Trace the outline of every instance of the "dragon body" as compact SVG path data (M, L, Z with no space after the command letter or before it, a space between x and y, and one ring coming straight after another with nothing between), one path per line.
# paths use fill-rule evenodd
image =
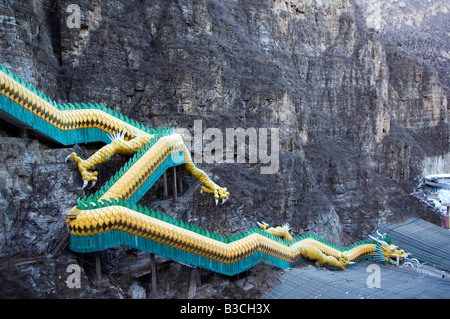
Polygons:
M265 262L281 268L294 266L305 258L317 261L321 265L342 269L361 259L372 257L387 263L395 263L408 255L390 243L381 235L377 238L371 238L344 248L333 244L315 235L307 234L293 238L288 225L277 227L269 227L265 223L232 237L223 236L138 205L139 200L168 168L180 165L202 183L202 192L213 194L217 204L218 200L226 201L230 195L228 191L211 180L205 172L195 166L181 136L169 128L151 129L99 104L60 104L53 101L1 65L0 74L0 116L40 133L64 145L101 141L107 144L85 160L72 152L65 160L73 160L77 165L83 181L83 188L98 181L98 173L93 170L95 166L104 163L116 154L132 155L131 159L110 180L91 196L78 199L77 203L67 214L66 220L69 228L71 250L79 252L92 252L123 245L154 253L192 265L231 275L247 270L259 262Z

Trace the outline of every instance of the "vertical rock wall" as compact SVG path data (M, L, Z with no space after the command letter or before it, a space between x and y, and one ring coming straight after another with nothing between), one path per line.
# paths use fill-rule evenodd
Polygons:
M99 102L152 127L169 126L188 129L194 136L194 120L202 120L203 131L215 127L225 134L227 128L279 129L279 168L276 174L260 174L262 163L236 163L197 163L217 181L229 189L233 197L224 205L212 206L209 198L196 192L189 193L188 204L166 211L190 222L201 223L202 227L228 235L239 232L262 220L274 225L290 222L294 235L311 231L341 245L364 238L378 227L414 215L439 222L433 214L410 194L416 185L415 178L422 176L427 159L436 157L449 158L449 136L448 93L437 77L424 63L381 41L372 34L353 2L349 0L317 1L234 1L230 0L126 1L78 1L81 17L79 29L67 26L69 0L24 2L1 0L0 33L0 59L3 64L56 100L63 102ZM6 182L0 194L0 257L47 253L56 242L57 232L64 232L64 212L84 194L76 168L62 162L72 149L50 145L5 125L0 136L2 162L0 172ZM81 145L76 149L87 157L102 145L89 146ZM108 168L114 171L127 159L119 156ZM142 202L150 204L154 198L149 194ZM106 181L109 171L99 168ZM203 146L212 141L204 138Z

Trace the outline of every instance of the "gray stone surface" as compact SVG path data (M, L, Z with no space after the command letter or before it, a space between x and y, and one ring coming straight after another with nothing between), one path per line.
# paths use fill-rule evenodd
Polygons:
M358 0L357 2L361 7L364 16L367 22L368 27L377 31L380 37L400 47L404 50L414 55L419 57L434 67L437 71L442 82L449 87L450 63L450 57L449 53L450 45L447 32L450 27L448 16L450 9L450 4L444 0L423 1L417 0L400 1L394 0Z
M386 233L392 238L392 242L399 247L404 250L411 253L411 258L417 258L420 262L437 269L450 273L450 230L435 225L417 218L411 218L402 223L387 226L381 229L379 233Z
M349 268L344 271L333 271L309 266L305 268L294 268L282 276L280 284L265 295L265 299L450 299L450 280L418 273L408 268L399 268L394 266L381 264L370 260L364 260ZM367 284L368 277L374 272L367 267L374 263L380 267L380 288L371 288Z
M97 102L108 106L151 127L170 126L189 129L193 136L193 120L202 120L204 130L211 128L276 128L280 130L280 165L277 174L260 175L261 163L198 163L219 184L227 187L233 195L225 205L211 206L211 198L190 187L197 184L188 176L185 181L187 193L182 205L176 207L154 202L160 199L161 188L152 189L140 202L146 206L154 205L167 214L224 235L233 235L255 226L257 221L265 221L274 226L289 222L294 236L307 232L313 232L337 244L348 245L383 226L417 216L437 224L442 224L441 218L412 194L428 163L438 163L432 167L437 172L448 168L449 148L448 90L439 82L437 74L420 60L377 38L351 0L312 1L310 6L301 1L167 0L147 1L77 1L81 11L81 28L69 28L66 23L70 0L39 0L31 2L0 0L0 62L58 102ZM83 145L64 147L48 143L0 122L0 259L46 255L52 251L66 231L64 214L81 198L100 188L128 158L116 156L110 163L97 167L101 179L93 190L80 191L81 180L76 167L63 163L65 157L75 149L83 158L88 156L102 145Z
M310 265L304 268L293 268L281 276L279 285L264 296L269 299L392 299L450 299L450 282L448 260L450 244L450 231L417 218L412 218L404 222L387 226L380 230L380 233L387 233L399 248L411 253L411 258L418 258L421 264L418 268L416 262L414 267L399 267L388 265L372 260L364 260L342 271L335 271L324 268L318 268ZM371 265L379 266L379 288L371 287L373 270Z

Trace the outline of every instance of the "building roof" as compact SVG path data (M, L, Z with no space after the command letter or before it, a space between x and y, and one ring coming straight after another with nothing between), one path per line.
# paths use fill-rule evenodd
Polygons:
M424 268L399 267L388 265L372 260L364 260L344 270L332 270L326 267L304 266L289 269L280 278L280 284L269 292L264 298L269 299L404 299L450 299L450 278L446 272L450 272L450 261L448 257L450 250L450 231L417 218L413 218L401 223L384 227L380 232L388 234L399 248L412 253L411 257L416 258L422 263L426 262ZM375 274L369 265L379 265L380 283L380 288L370 288L371 276ZM426 271L425 268L436 271Z
M450 273L450 230L433 224L418 218L411 218L402 223L387 226L381 229L380 233L386 232L392 239L393 244L397 245L399 248L411 253L411 258L416 258L422 263Z

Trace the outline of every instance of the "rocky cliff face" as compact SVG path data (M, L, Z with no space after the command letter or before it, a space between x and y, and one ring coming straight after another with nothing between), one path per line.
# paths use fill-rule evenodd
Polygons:
M367 26L375 31L380 38L384 39L401 48L411 54L420 58L436 70L440 79L447 87L450 85L449 80L450 45L448 40L450 4L444 0L429 0L425 1L411 0L407 1L395 0L359 0L358 3L367 22Z
M419 178L433 166L436 173L447 168L450 149L448 92L437 76L424 62L377 38L367 27L363 17L352 0L300 1L241 1L189 0L167 1L78 1L81 17L79 27L69 28L68 20L73 12L67 10L72 1L35 1L25 4L19 1L1 0L0 32L0 61L54 99L63 102L99 102L151 127L168 126L189 130L195 142L207 146L213 138L205 133L201 142L194 134L194 121L201 121L203 134L208 128L216 128L223 133L223 150L227 128L252 128L259 132L273 128L279 129L279 167L275 174L261 174L262 162L250 163L250 154L245 155L245 163L238 163L238 148L227 163L225 151L222 163L196 163L233 194L225 205L213 206L210 198L201 193L191 177L185 177L186 194L182 199L184 205L172 207L158 201L158 208L176 217L226 235L238 233L263 220L274 226L289 221L294 236L307 232L313 232L337 244L345 245L364 238L379 227L415 215L440 224L440 217L411 195ZM64 164L64 157L74 149L51 145L3 123L0 133L2 187L0 201L0 257L46 255L65 237L64 215L79 197L90 194L80 190L81 180L75 167ZM116 160L98 170L104 182L128 159L119 156ZM141 202L151 206L161 192L153 189ZM88 156L102 145L75 147L83 156Z

